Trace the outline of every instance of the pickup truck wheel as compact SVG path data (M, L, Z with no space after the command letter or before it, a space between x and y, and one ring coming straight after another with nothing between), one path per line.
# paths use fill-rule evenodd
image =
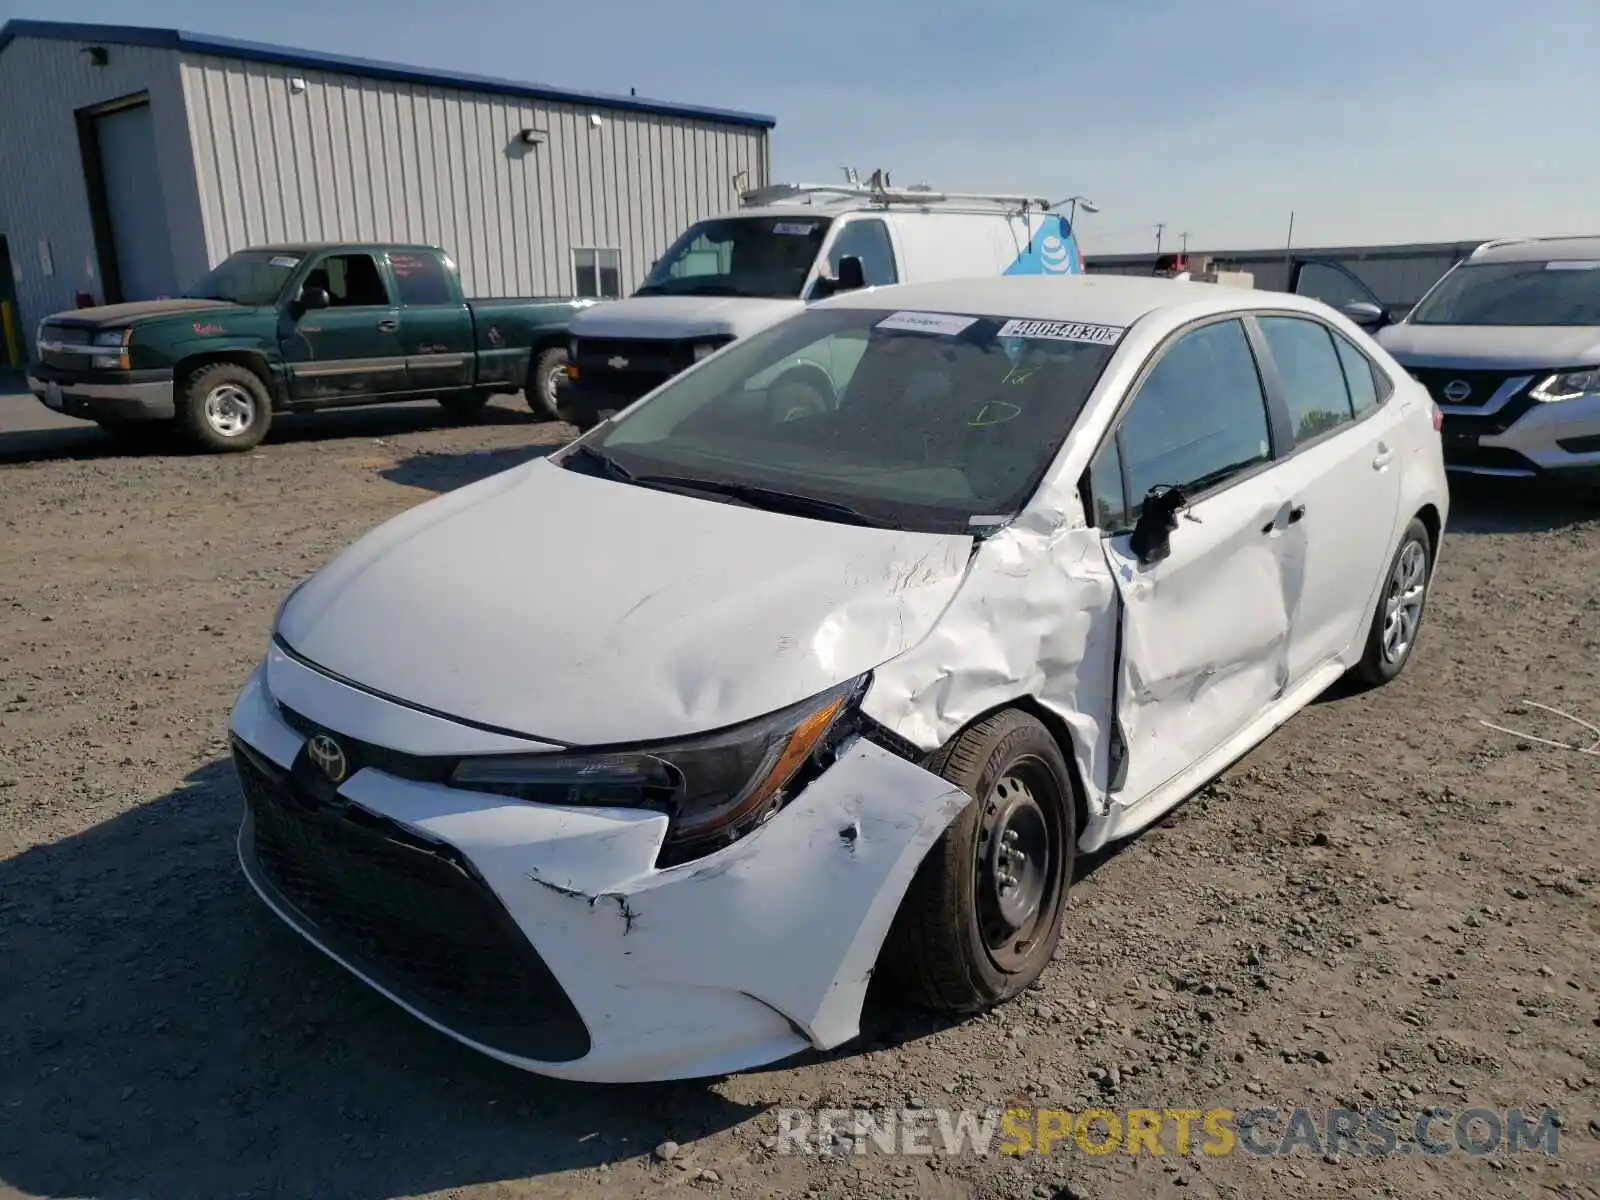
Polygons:
M491 398L490 393L474 392L438 398L438 402L450 417L462 423L468 423L478 419Z
M180 391L179 424L188 439L201 449L216 452L237 452L252 449L265 437L271 422L271 401L265 387L252 371L233 363L218 363L198 369L187 378Z
M565 348L553 347L537 355L530 366L524 393L530 409L538 416L547 420L560 420L556 405L556 390L568 360Z
M1059 940L1074 868L1077 833L1075 782L1056 739L1037 719L1019 710L1003 710L960 734L924 765L974 797L925 857L906 893L882 952L882 972L911 1003L946 1013L972 1013L1009 1000L1031 985L1049 963Z

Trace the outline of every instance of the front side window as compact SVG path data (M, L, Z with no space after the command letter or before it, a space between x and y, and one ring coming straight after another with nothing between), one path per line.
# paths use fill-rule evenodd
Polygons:
M1330 332L1320 323L1297 317L1262 316L1259 325L1284 386L1296 443L1300 445L1351 421L1353 413L1343 369Z
M638 290L636 295L699 295L799 299L832 220L800 213L792 216L774 217L734 217L706 220L691 227L667 250Z
M875 218L860 218L849 222L840 232L829 252L829 274L838 278L840 261L847 256L857 256L862 263L866 286L882 286L897 283L898 277L892 245L884 222Z
M1168 348L1147 375L1123 415L1114 441L1103 447L1090 472L1090 490L1103 528L1115 533L1136 523L1146 495L1157 486L1173 486L1192 496L1272 459L1267 402L1253 353L1241 323L1232 319L1209 324L1182 335ZM1115 512L1117 491L1110 481L1117 468L1109 460L1119 454L1127 511Z
M620 251L616 249L583 248L574 250L575 294L581 298L615 299L621 296L621 274Z
M390 304L387 290L376 261L371 254L358 253L326 256L309 274L304 286L320 288L329 293L332 307L365 307L386 306Z
M204 276L183 294L188 298L215 300L255 307L269 306L278 303L285 286L303 259L299 254L260 251L247 251L231 255Z
M1600 261L1578 261L1487 263L1460 266L1446 276L1407 319L1412 325L1522 326L1600 326Z
M960 532L1014 515L1033 494L1109 360L1120 332L1054 322L1008 322L1007 318L852 309L807 311L738 341L664 388L589 443L633 476L666 476L763 489L848 507L870 523Z
M1326 263L1308 262L1301 265L1296 278L1294 292L1339 309L1356 302L1377 303L1371 293L1344 270Z

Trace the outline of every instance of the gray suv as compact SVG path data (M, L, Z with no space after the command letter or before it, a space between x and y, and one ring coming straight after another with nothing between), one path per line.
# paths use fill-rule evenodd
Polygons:
M1336 297L1349 316L1373 329L1379 343L1428 389L1442 413L1446 468L1459 473L1522 477L1556 475L1600 484L1600 237L1499 240L1486 243L1443 275L1406 316L1393 324L1380 307L1348 294ZM1315 290L1321 291L1332 275L1323 273Z

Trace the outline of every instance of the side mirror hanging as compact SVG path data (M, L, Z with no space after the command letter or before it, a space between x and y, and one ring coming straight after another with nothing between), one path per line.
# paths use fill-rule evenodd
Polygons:
M1167 485L1158 485L1146 493L1139 518L1130 537L1130 546L1141 564L1147 565L1165 558L1170 553L1170 534L1177 529L1177 514L1186 506L1186 498L1180 489Z

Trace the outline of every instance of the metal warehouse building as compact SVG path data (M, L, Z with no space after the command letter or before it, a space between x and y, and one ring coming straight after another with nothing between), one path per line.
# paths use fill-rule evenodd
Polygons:
M29 352L35 322L66 307L176 295L229 253L249 245L287 241L372 240L440 244L457 259L469 295L626 295L685 226L714 210L736 206L739 189L769 184L771 117L623 97L595 95L163 30L16 20L0 27L0 298L12 311L12 356Z

